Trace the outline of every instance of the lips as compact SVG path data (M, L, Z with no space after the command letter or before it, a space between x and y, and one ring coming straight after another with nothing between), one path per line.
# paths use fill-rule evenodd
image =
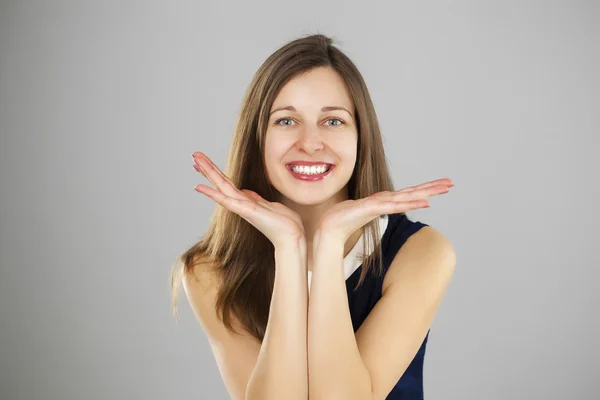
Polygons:
M318 162L306 163L299 162L301 163L290 163L286 165L286 169L290 172L293 177L299 180L308 181L318 181L323 179L330 175L335 168L334 164ZM303 165L309 166L316 165L325 165L329 168L322 173L318 174L313 174L311 175L299 173L293 171L292 166L300 166Z
M308 166L321 165L325 165L329 167L334 165L334 164L322 161L293 161L286 164L287 167L296 166Z

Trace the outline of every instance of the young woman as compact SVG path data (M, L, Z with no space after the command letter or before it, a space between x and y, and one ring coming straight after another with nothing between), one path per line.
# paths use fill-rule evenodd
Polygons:
M456 257L451 243L439 232L425 223L411 221L404 212L430 206L427 198L448 192L453 183L446 178L394 191L375 112L365 82L354 64L324 35L312 35L291 41L271 55L258 70L245 95L224 174L203 152L193 152L194 166L214 187L198 184L195 189L218 204L206 235L180 257L172 272L173 300L176 308L177 288L182 280L186 296L208 338L225 385L233 399L361 399L423 399L422 374L424 354L430 326L453 273Z

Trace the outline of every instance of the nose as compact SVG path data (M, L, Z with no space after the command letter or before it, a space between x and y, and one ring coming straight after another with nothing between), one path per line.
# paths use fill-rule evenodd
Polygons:
M302 132L297 144L298 148L304 150L308 154L313 154L318 151L321 151L324 147L322 139L318 129L306 128Z

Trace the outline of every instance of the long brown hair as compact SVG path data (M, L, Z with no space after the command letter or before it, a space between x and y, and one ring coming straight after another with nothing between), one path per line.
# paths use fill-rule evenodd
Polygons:
M314 34L295 39L277 50L259 67L244 95L228 157L225 173L237 188L253 190L269 201L275 201L276 191L268 181L264 161L264 141L270 110L277 95L284 85L294 77L317 67L329 67L336 71L343 79L348 88L354 103L358 137L357 162L347 187L349 199L360 199L381 191L394 191L393 183L388 167L377 117L365 82L353 62L333 44L333 39L321 34ZM177 316L177 297L183 275L191 272L196 263L207 260L214 266L220 284L218 292L215 311L229 331L234 332L231 318L233 314L245 330L262 342L267 324L275 274L274 247L264 235L244 219L217 204L207 231L199 241L181 255L173 266L171 273L172 303L174 315ZM370 269L374 269L375 274L382 275L381 248L379 237L379 217L361 228L365 238L362 255L363 266L357 288L361 285ZM371 246L373 253L367 255L367 246Z

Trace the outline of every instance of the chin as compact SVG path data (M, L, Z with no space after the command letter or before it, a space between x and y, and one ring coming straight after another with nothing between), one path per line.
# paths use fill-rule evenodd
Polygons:
M283 193L284 196L290 201L298 205L305 206L317 206L322 204L326 202L332 198L332 194L319 193L321 194L315 194L311 196L303 196L296 193L293 194L289 193L287 194Z
M276 188L280 194L289 201L301 206L317 206L326 203L337 202L347 198L344 191L348 191L346 186L332 188L331 186L327 187L304 188L302 189L295 187L290 188L290 187L286 185L280 188Z

